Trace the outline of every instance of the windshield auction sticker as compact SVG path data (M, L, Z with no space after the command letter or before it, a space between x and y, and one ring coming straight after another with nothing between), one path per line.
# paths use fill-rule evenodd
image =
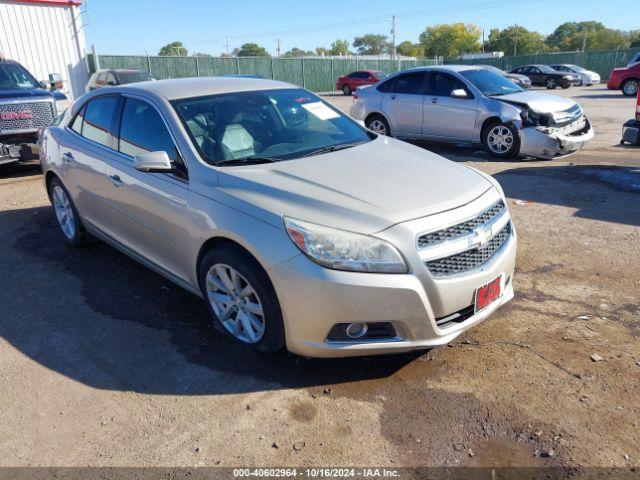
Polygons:
M313 103L302 104L302 107L315 116L321 120L328 120L336 118L339 118L339 114L337 113L322 102L311 102Z

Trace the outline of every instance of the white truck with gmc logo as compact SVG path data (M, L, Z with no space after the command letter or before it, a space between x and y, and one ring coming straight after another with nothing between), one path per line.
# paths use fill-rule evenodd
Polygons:
M63 93L54 90L50 92L43 83L35 79L23 66L16 62L0 59L0 165L25 160L38 158L31 146L36 144L39 130L51 124L59 113L63 112L71 103Z

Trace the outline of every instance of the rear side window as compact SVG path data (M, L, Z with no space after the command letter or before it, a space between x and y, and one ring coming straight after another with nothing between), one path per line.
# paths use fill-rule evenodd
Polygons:
M102 145L112 148L112 143L113 137L111 133L111 127L119 97L114 95L95 98L89 102L84 109L84 118L81 135L86 138Z
M440 72L433 72L431 75L431 83L430 94L434 96L441 96L446 97L451 96L452 90L461 89L467 90L463 82L448 73Z
M421 72L417 72L415 73L407 74L397 77L395 82L391 90L392 93L407 94L424 94L424 82L425 74Z
M395 78L391 78L377 86L377 90L383 92L389 92L395 80Z
M179 162L179 156L171 136L165 124L156 109L146 102L131 98L126 98L123 110L120 129L119 151L133 157L144 152L165 151L171 160Z

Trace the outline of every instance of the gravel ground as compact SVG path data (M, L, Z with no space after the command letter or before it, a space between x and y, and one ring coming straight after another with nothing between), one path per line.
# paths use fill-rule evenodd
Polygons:
M0 167L0 354L0 466L332 466L357 465L422 466L426 465L604 467L640 466L640 304L640 149L618 146L621 124L634 113L634 101L598 87L555 92L579 100L598 132L586 149L573 157L551 161L496 161L474 148L428 144L423 147L491 173L503 184L520 238L514 300L486 322L444 347L423 354L340 360L308 360L287 354L261 355L233 345L207 325L204 303L104 244L77 251L66 247L58 234L37 166ZM350 98L327 96L334 104L348 110Z

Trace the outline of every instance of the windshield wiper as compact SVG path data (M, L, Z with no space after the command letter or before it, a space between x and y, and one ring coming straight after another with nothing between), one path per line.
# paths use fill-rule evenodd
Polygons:
M235 159L228 159L222 160L215 162L215 166L222 166L245 165L249 165L269 163L273 163L278 161L272 158L256 156L248 156Z
M325 147L320 148L304 155L301 157L307 157L327 153L333 152L349 148L354 147L360 143L349 143L347 144L342 144L332 145Z

